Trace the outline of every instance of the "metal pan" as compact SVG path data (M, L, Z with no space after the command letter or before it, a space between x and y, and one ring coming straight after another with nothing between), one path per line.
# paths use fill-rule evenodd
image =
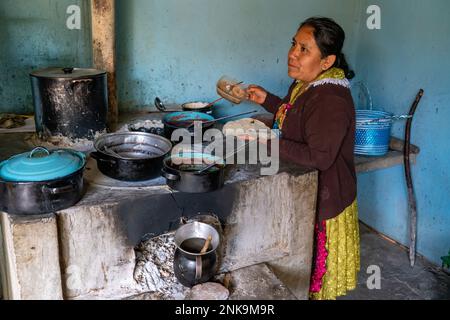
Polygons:
M97 160L98 169L104 174L114 179L126 181L140 181L152 179L160 176L160 172L162 167L162 161L172 148L172 143L167 139L158 135L140 132L122 132L107 134L102 136L97 139L94 144L96 151L91 153L92 157Z

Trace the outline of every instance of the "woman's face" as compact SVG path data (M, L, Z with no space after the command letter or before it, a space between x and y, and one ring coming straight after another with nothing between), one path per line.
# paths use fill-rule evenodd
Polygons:
M312 81L323 71L327 69L325 61L321 57L321 53L316 43L314 36L314 28L309 26L305 26L299 29L292 41L292 45L288 54L288 74L291 78L308 83Z

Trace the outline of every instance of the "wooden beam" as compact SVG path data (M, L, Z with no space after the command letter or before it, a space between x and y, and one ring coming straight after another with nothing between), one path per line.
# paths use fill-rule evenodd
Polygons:
M404 148L405 142L404 140L393 137L391 137L390 142L389 148L396 151L403 152ZM412 144L410 144L410 150L411 154L418 154L420 151L419 147L416 146Z
M118 119L118 108L115 63L115 21L114 17L115 13L115 0L91 0L92 37L93 55L93 63L95 68L97 69L106 71L108 76L108 97L109 101L108 120L108 126L111 131L116 130Z

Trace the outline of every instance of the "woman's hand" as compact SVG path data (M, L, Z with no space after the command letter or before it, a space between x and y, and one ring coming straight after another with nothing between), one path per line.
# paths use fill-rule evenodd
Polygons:
M255 85L249 85L246 91L248 95L248 100L249 100L258 104L262 104L264 103L267 96L267 91L263 88L259 86Z

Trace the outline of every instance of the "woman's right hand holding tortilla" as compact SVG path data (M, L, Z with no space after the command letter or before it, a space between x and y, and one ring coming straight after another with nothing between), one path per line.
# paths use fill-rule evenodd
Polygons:
M262 104L265 102L267 95L267 91L263 88L259 86L255 85L249 85L246 91L248 95L248 100L254 102L258 104Z

